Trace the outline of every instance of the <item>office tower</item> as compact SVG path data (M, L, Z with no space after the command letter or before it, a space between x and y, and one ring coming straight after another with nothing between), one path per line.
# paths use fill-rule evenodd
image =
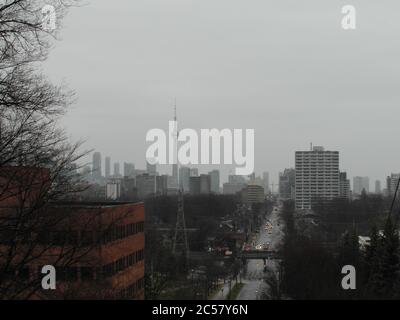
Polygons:
M339 187L340 191L339 194L340 198L345 199L350 199L351 197L350 181L351 180L347 179L347 173L345 172L340 172L340 182Z
M246 180L244 176L238 175L229 175L228 180L229 183L238 184L246 184Z
M339 196L339 151L325 151L323 147L319 147L315 146L311 151L295 151L295 199L296 209L310 209L319 201L330 200Z
M211 190L211 180L210 176L205 174L201 174L200 177L200 193L203 194L210 194Z
M129 177L125 177L122 179L117 179L120 181L121 185L121 189L120 194L121 192L120 200L123 201L134 201L137 199L137 195L136 182L135 178Z
M393 197L395 193L398 182L400 178L400 173L398 174L393 174L392 172L391 176L388 176L387 179L387 194L391 197Z
M101 165L101 153L99 152L94 152L93 156L92 169L92 176L94 180L100 180L102 176Z
M132 178L135 177L135 167L133 163L124 163L124 177Z
M134 173L135 176L142 175L147 173L147 170L137 169L136 170L135 168Z
M150 175L146 173L147 174L143 174L136 177L136 183L137 193L138 197L142 199L151 195L153 195L156 191L156 176L152 175Z
M199 176L198 169L196 168L190 168L190 177L195 177Z
M114 177L119 177L121 176L120 171L120 165L117 161L115 164L114 162Z
M146 170L149 175L157 175L156 166L156 164L150 164L150 163L146 161Z
M84 166L82 169L81 173L82 177L83 180L85 181L89 181L91 178L91 170L90 166Z
M249 182L251 184L255 184L256 178L256 176L254 172L248 176Z
M367 177L361 177L357 176L353 178L353 191L354 195L361 195L363 191L364 189L366 193L369 193L369 178Z
M161 176L156 176L156 194L159 195L167 195L168 193L168 175L159 175Z
M232 195L237 193L244 189L244 188L248 185L244 183L240 183L234 182L236 183L228 182L223 184L223 194L227 195L228 194Z
M211 192L214 193L219 193L220 191L220 174L219 170L213 170L209 172L209 174L211 181Z
M118 179L112 179L106 183L106 199L109 200L117 200L120 198L121 194L121 181Z
M179 186L182 191L186 193L189 192L189 188L190 172L190 168L186 167L180 167L179 170Z
M105 177L108 178L111 176L111 159L110 157L106 157L105 160Z
M172 177L171 184L173 187L174 188L178 188L178 166L177 164L173 164L172 167Z
M289 200L290 199L294 199L295 183L295 170L291 168L292 169L285 169L283 173L279 173L279 195L281 199Z
M265 199L264 196L264 189L262 186L254 185L250 184L243 189L241 190L241 194L242 202L246 204L248 204L263 203Z
M267 195L268 194L270 189L269 186L269 172L263 172L263 183L264 191Z
M190 177L189 184L189 193L192 195L199 195L200 193L200 177L198 176L192 176L194 177Z
M376 180L375 183L375 192L376 194L380 194L382 193L381 186L381 182L380 180Z

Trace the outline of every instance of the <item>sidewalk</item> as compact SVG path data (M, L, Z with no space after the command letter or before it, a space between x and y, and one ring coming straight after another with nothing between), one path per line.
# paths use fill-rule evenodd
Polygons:
M229 291L229 282L228 280L215 295L209 300L226 300L226 296L228 295Z

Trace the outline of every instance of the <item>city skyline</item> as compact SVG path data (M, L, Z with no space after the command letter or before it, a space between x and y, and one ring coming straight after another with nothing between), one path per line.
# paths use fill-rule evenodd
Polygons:
M145 173L163 175L169 176L173 181L174 177L173 165L151 165L146 162L145 168L136 168L134 163L123 161L112 161L112 157L108 155L103 156L101 152L97 151L92 153L92 161L81 168L82 173L86 171L89 164L94 168L101 167L100 175L104 178L127 177ZM356 195L360 195L363 189L368 193L381 193L387 189L387 180L390 176L398 174L393 172L387 174L385 178L372 181L369 176L351 176L347 171L340 170L340 175L344 174L346 180L348 177L348 184L351 191ZM295 167L286 167L279 171L277 181L270 180L271 175L269 171L255 172L251 175L243 175L249 183L255 178L260 179L259 184L266 188L274 193L280 193L282 175L289 170L295 171ZM219 187L222 188L224 184L230 182L231 177L238 177L242 175L237 175L232 171L226 176L226 179L221 179L221 172L216 165L212 166L202 166L205 167L213 167L214 169L207 171L207 169L201 170L202 165L183 165L179 164L179 172L183 169L196 170L195 176L206 175L212 175L213 172L218 172ZM320 148L326 149L321 146L313 146L312 143L309 150L298 150L294 152L305 152ZM112 173L107 177L107 162L109 166L113 165L114 169ZM179 186L182 188L181 173L179 173ZM124 169L122 175L119 169L122 162ZM93 178L98 179L98 172L94 171ZM114 173L117 166L118 172ZM363 182L358 182L361 178ZM104 161L105 166L103 166L103 157ZM131 173L126 174L127 170ZM325 150L329 152L334 150ZM379 185L378 189L375 187ZM380 188L382 184L384 187Z
M310 142L340 151L343 170L354 176L368 175L372 181L385 179L388 174L399 171L398 162L400 151L392 146L396 144L400 66L397 60L398 44L394 39L400 23L395 13L400 4L391 0L391 7L359 2L355 6L363 19L372 19L373 24L360 20L357 30L347 32L340 27L342 2L338 1L324 3L314 0L306 0L301 6L285 0L256 2L252 7L242 1L187 3L178 0L149 2L121 0L117 5L108 1L99 0L69 12L64 22L66 27L61 32L62 41L58 41L43 66L46 74L57 83L64 81L76 91L76 102L62 122L74 140L86 139L85 147L107 152L116 159L132 162L138 167L145 167L146 132L153 128L164 128L167 120L172 119L174 102L176 97L181 128L246 128L255 129L255 172L267 170L271 173L271 181L278 182L278 174L285 167L294 167L293 150L305 150ZM230 167L220 169L222 178L226 180ZM104 24L104 16L109 17L110 23ZM104 46L104 39L111 42ZM204 172L213 170L205 167Z

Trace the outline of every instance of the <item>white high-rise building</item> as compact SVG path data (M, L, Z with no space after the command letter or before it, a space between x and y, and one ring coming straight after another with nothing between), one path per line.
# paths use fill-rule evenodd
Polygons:
M339 172L339 151L325 151L323 147L319 147L315 146L311 151L296 151L295 156L295 199L296 209L311 209L315 203L321 200L330 200L339 196L340 189L339 184L340 177Z
M361 195L363 191L364 189L366 193L369 193L369 183L370 185L369 178L367 177L361 177L357 176L353 178L353 194L356 195Z

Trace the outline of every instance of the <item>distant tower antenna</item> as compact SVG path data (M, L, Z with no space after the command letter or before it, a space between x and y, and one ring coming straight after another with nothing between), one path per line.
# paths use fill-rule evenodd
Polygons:
M176 166L177 173L178 195L178 204L176 222L174 238L173 243L172 252L175 256L179 251L184 257L187 263L189 256L189 249L187 237L187 232L185 220L183 191L179 183L179 171L178 152L177 150ZM177 125L177 115L176 100L175 98L174 115L174 119L176 127L176 145L177 147L179 133Z

